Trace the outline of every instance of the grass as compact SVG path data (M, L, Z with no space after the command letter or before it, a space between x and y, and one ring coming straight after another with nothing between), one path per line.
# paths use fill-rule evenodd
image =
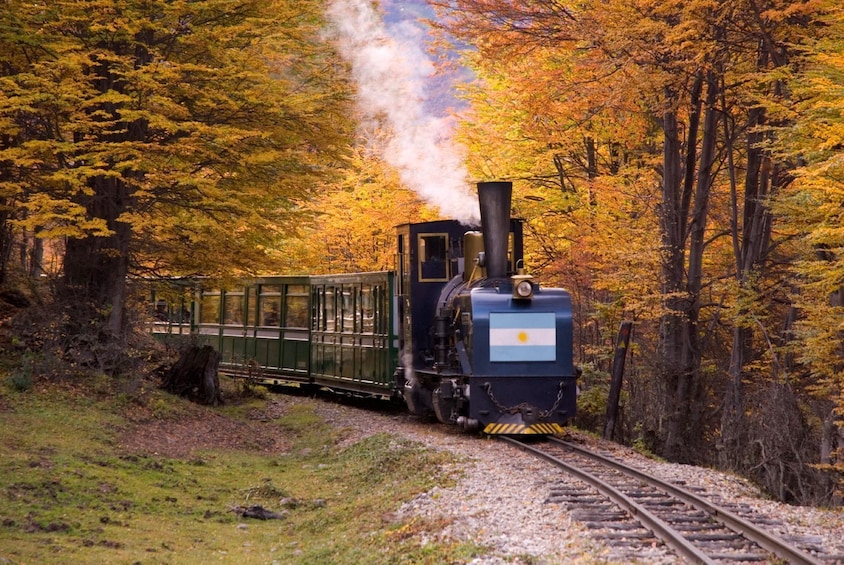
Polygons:
M128 452L119 448L121 436L141 412L147 417L175 421L187 414L213 410L231 419L246 418L250 409L268 402L260 397L231 403L220 409L197 407L154 390L126 394L102 380L75 387L39 384L23 389L7 381L0 388L0 563L26 564L161 563L183 564L216 563L261 564L462 563L484 552L472 544L426 542L429 532L440 530L446 524L396 520L394 512L406 501L436 485L453 484L447 470L455 458L393 436L377 434L345 448L338 447L342 433L323 422L306 401L266 424L292 447L283 453L263 454L245 449L209 449L182 459ZM284 515L283 519L261 520L245 518L232 510L256 505Z

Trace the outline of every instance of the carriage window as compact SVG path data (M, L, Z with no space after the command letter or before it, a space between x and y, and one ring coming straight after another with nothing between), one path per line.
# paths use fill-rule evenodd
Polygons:
M158 299L155 304L155 311L154 316L156 320L161 321L170 321L170 308L167 302L162 299Z
M360 297L361 305L362 327L361 329L363 333L375 333L375 327L374 306L373 287L366 286L362 288Z
M320 287L314 286L311 290L311 298L313 310L313 324L312 329L318 331L324 330L324 295Z
M323 327L324 331L333 332L335 331L336 324L335 315L335 304L334 289L331 287L326 287L324 291L324 306L325 318Z
M220 304L220 293L203 293L201 297L200 306L200 323L207 324L219 324Z
M244 297L242 293L226 293L224 296L224 324L243 324L243 311Z
M420 234L418 243L419 259L419 281L445 281L449 280L448 257L448 238L447 234Z
M189 288L172 288L153 289L152 295L154 310L152 314L154 318L157 322L167 322L179 324L187 324L191 322L191 304L193 301L193 294Z
M309 320L307 289L306 285L288 285L285 304L286 310L285 320L284 324L286 327L307 328Z
M355 296L356 288L353 286L344 286L342 289L341 316L342 324L341 331L345 333L352 333L356 331L356 321Z
M247 321L247 325L252 326L256 325L256 307L257 303L258 287L254 286L248 286L246 293L246 301Z
M260 308L261 324L265 326L279 326L280 321L281 303L280 287L275 285L265 285L261 287Z

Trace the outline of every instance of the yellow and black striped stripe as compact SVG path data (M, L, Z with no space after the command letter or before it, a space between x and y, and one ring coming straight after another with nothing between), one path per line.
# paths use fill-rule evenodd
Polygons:
M546 435L558 434L563 432L563 428L559 424L553 423L539 423L531 425L498 423L490 423L483 429L484 433L492 435L523 435L527 434Z

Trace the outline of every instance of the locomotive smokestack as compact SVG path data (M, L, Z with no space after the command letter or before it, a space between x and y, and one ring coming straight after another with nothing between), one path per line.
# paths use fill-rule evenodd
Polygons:
M485 261L488 278L506 278L508 269L507 257L512 189L512 182L479 182L477 186L481 217L481 225L485 254Z

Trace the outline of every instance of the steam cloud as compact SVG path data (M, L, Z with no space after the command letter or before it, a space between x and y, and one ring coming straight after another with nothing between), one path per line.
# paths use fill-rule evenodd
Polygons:
M401 181L428 203L438 208L441 214L469 225L479 225L479 213L476 197L468 190L468 175L463 164L462 153L451 139L452 123L446 118L438 118L427 114L425 108L425 78L433 72L433 64L421 47L423 35L421 28L405 21L395 30L402 40L388 34L381 18L368 0L333 0L326 13L335 26L341 54L350 62L359 90L359 104L367 120L384 119L390 131L390 140L381 148L384 160L399 171Z

